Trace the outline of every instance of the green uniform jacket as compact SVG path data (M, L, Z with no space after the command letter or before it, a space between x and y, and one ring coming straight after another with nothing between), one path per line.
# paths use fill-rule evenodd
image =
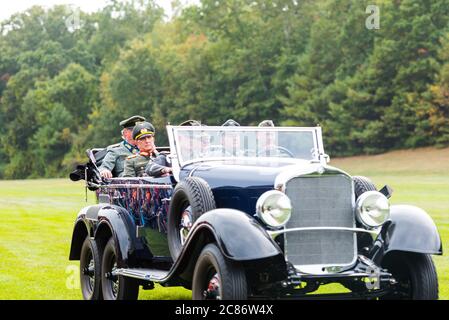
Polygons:
M111 171L114 177L122 177L124 170L124 165L126 158L138 152L138 149L134 146L125 141L121 141L123 142L113 145L107 147L108 151L99 169L101 171L105 169Z
M138 177L147 176L146 172L145 174L145 169L148 163L153 161L154 157L150 155L146 156L139 154L135 154L137 155L132 155L126 158L124 167L124 172L123 177Z

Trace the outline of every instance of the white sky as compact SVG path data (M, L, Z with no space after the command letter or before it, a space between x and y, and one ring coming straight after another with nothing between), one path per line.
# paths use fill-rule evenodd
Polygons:
M39 5L48 8L58 4L74 5L75 7L79 7L82 11L89 12L93 12L105 6L108 0L16 0L8 1L2 0L0 3L0 22L10 17L12 14L23 11L35 5ZM157 4L164 8L165 12L168 16L171 16L171 0L154 0ZM200 0L181 0L181 3L186 4L198 4Z

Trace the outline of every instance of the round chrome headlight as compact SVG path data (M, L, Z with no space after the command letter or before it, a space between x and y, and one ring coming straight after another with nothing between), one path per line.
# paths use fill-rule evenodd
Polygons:
M291 202L287 195L279 191L272 190L264 193L260 196L256 204L256 211L261 220L268 225L272 227L277 228L284 226L289 220L291 216L292 207Z
M381 193L377 191L367 191L360 195L356 203L356 216L359 222L363 224L365 227L372 228L378 227L386 222L390 215L390 207L389 200Z

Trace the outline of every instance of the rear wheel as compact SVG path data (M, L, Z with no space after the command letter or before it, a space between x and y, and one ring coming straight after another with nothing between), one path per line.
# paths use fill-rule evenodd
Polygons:
M115 274L117 267L117 255L114 238L111 238L108 242L104 250L102 262L102 270L101 279L103 296L105 300L135 300L138 298L139 288L139 284L137 280Z
M382 263L382 267L387 269L393 276L398 283L395 286L393 291L382 299L401 299L424 300L434 300L438 299L438 280L436 270L433 262L431 256L427 254L403 252L393 252L386 256L386 257Z
M208 244L202 251L197 261L194 271L192 289L192 299L197 300L247 300L247 285L246 276L243 267L239 264L227 261L215 244Z
M167 227L169 249L173 260L177 259L185 242L193 224L202 214L216 208L215 201L210 187L204 179L197 177L189 177L178 183L173 193L169 211Z
M82 295L85 300L102 300L101 283L101 249L94 240L87 236L83 243L81 251L80 260L80 280Z

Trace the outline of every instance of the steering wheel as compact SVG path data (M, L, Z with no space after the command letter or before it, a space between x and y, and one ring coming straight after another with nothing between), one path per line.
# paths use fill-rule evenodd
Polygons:
M292 158L295 158L294 154L291 151L284 147L276 145L277 146L272 146L268 147L261 151L257 153L257 156L261 156L265 155L270 151L275 150L279 152L279 154L285 154Z
M232 154L227 150L226 150L224 146L220 145L211 145L205 150L204 154L209 155L220 156L224 155L225 156L232 156Z

